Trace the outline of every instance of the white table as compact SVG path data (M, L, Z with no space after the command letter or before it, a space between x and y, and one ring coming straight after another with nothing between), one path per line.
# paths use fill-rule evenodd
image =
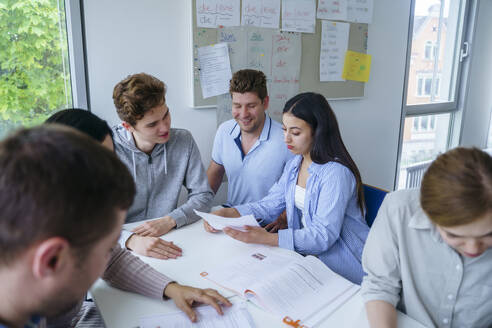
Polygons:
M175 260L159 260L143 256L139 257L154 268L182 284L203 288L215 288L234 303L241 302L241 298L201 277L200 272L213 268L238 255L247 252L259 245L250 245L235 240L222 233L211 234L205 232L201 221L194 224L175 230L164 236L165 240L172 241L183 249L183 255ZM134 328L138 326L139 318L145 316L175 312L177 309L172 301L164 301L151 299L135 294L122 291L111 287L100 278L91 288L91 292L108 328L116 327L121 328ZM321 328L336 327L369 327L361 297L358 293L315 327ZM291 327L282 323L280 317L268 313L248 302L248 308L258 328ZM398 327L409 328L422 328L423 326L402 313L398 313ZM290 252L279 248L271 248L278 252ZM124 226L129 229L137 224L132 224Z

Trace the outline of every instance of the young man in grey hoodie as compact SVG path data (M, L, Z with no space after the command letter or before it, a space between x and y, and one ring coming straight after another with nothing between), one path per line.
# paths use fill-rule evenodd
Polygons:
M158 238L171 230L194 222L200 219L192 210L209 211L213 195L209 186L198 148L189 130L170 128L171 122L170 113L165 101L166 88L163 82L148 74L142 73L129 76L114 87L113 98L121 124L113 128L116 155L126 164L134 178L137 188L135 199L127 214L126 223L156 218L140 225L131 231L122 231L120 242L122 246L132 250L139 254L164 259L175 258L181 255L181 249L172 243ZM177 208L179 194L182 186L188 190L188 200Z

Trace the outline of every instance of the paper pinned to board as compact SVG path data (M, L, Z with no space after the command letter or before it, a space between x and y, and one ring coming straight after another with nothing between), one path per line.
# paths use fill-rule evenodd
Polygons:
M209 306L202 306L194 308L197 314L198 319L196 323L192 323L185 313L181 311L167 314L149 316L140 318L140 328L178 327L181 328L217 328L234 327L255 328L254 322L249 312L245 303L241 302L230 307L222 307L224 315L219 315L213 307Z
M238 218L229 218L223 217L208 213L198 211L194 210L196 214L204 219L210 225L217 230L222 230L226 227L232 228L236 230L244 231L244 226L260 226L255 218L251 215L242 216Z
M350 22L361 23L365 23L369 24L372 23L373 11L373 0L348 0L347 7L347 20Z
M198 48L197 50L198 54L198 59L200 67L200 79L202 90L203 98L207 98L227 93L229 92L229 82L232 77L230 62L229 57L229 52L227 43L221 43Z
M343 73L342 77L347 80L350 80L362 82L368 82L371 66L371 55L348 50L346 54Z
M315 33L316 13L316 4L315 0L282 0L282 31L300 32L311 33Z
M240 0L196 0L196 11L197 27L214 28L225 26L240 26Z
M344 81L342 76L344 65L345 56L348 46L350 24L348 23L337 22L322 20L322 32L320 52L320 82L331 81Z
M336 20L342 20L347 21L347 0L319 0L318 3L317 14L317 18L321 19Z
M280 19L280 0L242 0L242 12L241 25L246 26L253 26L265 28L278 28Z

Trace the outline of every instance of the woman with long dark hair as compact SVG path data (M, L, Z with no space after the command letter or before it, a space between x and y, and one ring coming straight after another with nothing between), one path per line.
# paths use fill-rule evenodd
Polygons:
M282 177L271 189L266 197L259 201L217 211L216 214L229 217L252 214L264 224L272 222L282 211L286 210L288 228L274 233L270 233L261 228L248 227L246 232L226 228L224 231L233 238L250 243L257 243L278 246L296 251L302 254L317 255L330 269L351 281L360 284L363 274L361 263L361 255L369 229L364 219L364 201L360 173L343 143L334 113L324 96L314 93L302 93L289 100L283 109L283 125L286 145L295 156L285 167ZM207 231L214 231L208 224L204 223Z

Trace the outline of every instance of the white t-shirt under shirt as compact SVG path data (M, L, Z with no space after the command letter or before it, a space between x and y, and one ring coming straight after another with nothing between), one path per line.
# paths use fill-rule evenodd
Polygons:
M302 214L301 216L301 220L303 227L306 227L306 223L303 212L304 212L304 208L305 198L306 189L298 185L296 185L295 190L295 207L299 209L300 210Z

